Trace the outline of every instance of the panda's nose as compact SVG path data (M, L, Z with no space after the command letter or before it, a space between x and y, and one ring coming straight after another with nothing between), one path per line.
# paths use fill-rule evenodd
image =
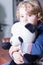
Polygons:
M23 39L19 36L18 38L21 43L23 43Z

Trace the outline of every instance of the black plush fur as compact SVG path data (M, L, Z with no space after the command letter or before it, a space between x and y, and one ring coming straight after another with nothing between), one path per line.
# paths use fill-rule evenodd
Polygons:
M6 50L8 50L11 46L10 42L2 42L2 48Z
M29 23L24 26L32 33L34 33L36 29L37 28L33 25Z

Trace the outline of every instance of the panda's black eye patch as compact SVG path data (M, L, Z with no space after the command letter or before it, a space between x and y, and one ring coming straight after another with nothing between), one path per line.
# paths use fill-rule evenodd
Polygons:
M17 38L19 39L21 43L23 43L23 39L20 37Z

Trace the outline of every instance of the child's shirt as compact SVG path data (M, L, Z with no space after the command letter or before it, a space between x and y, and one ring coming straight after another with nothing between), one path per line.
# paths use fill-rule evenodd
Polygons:
M37 37L35 41L32 46L31 53L29 54L38 55L43 55L43 24L39 23L37 27L38 33Z

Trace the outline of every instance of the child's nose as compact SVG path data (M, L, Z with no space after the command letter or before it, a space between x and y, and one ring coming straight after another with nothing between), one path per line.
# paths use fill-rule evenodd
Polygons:
M28 21L27 17L26 16L25 21Z

